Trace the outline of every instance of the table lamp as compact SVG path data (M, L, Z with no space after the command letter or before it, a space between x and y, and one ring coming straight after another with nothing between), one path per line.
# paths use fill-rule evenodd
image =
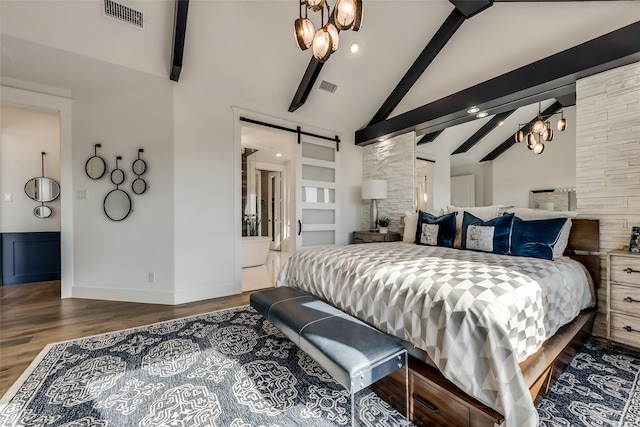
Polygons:
M370 231L377 231L378 211L378 199L386 199L387 195L387 180L367 180L362 183L362 200L371 200L370 217Z

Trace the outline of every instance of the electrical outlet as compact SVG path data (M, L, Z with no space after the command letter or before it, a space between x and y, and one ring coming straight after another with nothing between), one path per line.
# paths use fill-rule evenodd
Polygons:
M5 193L4 196L4 201L7 202L12 202L13 200L13 194L11 193Z
M149 272L148 275L148 282L151 283L155 283L155 272Z
M88 199L88 191L83 189L84 190L77 190L77 199L81 199L84 200Z

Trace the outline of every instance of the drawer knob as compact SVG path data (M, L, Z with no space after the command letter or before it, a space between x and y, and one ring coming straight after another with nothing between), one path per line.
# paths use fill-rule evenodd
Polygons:
M431 412L436 414L440 413L439 409L425 400L423 399L418 395L414 393L413 392L412 397L415 401L415 402L419 404Z
M640 270L635 270L631 268L626 268L624 271L629 274L634 273L640 273Z
M640 301L640 300L637 300L630 297L625 297L624 300L625 302L632 303L634 302L639 303Z
M627 331L628 332L640 332L640 331L636 330L635 331L632 327L627 325L623 329Z

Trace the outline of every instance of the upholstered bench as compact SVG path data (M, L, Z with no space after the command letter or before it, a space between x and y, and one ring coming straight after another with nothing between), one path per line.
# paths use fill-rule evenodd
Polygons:
M378 330L307 293L297 289L288 287L280 287L252 293L249 304L260 313L316 362L338 382L351 393L352 426L355 418L354 394L400 368L405 367L405 381L407 377L407 352L399 340ZM408 400L408 388L405 396Z

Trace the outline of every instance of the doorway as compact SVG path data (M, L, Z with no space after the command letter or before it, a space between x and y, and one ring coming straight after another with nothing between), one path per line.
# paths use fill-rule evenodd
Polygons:
M295 189L290 187L294 181L293 176L295 172L295 137L283 132L244 122L240 127L242 162L242 205L243 265L247 257L247 238L265 240L265 256L242 269L242 292L274 286L281 267L295 249L295 240L291 231L292 218L295 218Z

